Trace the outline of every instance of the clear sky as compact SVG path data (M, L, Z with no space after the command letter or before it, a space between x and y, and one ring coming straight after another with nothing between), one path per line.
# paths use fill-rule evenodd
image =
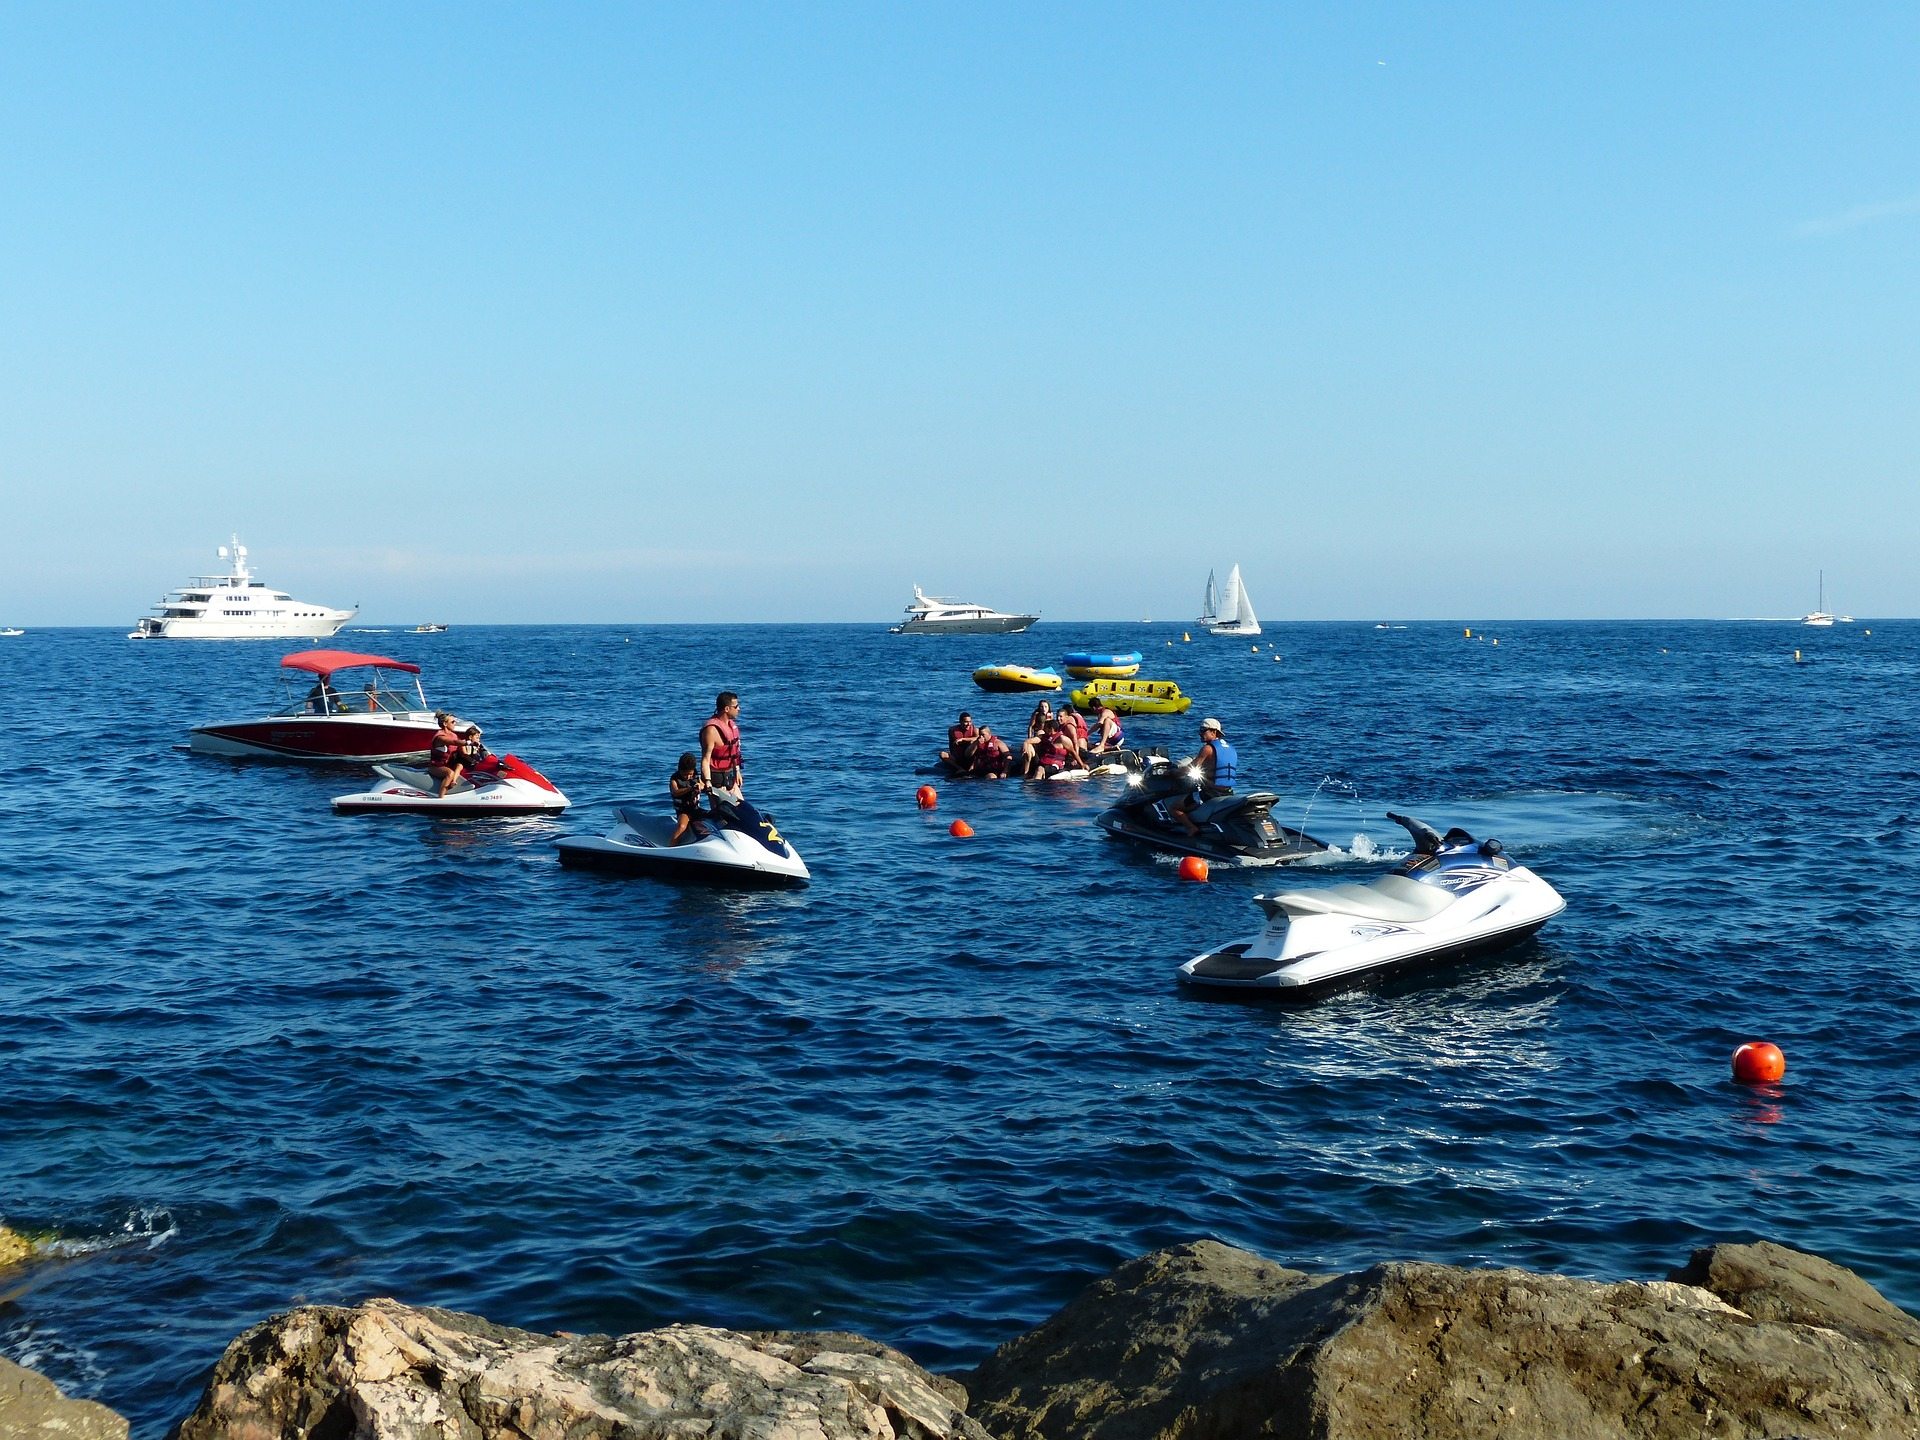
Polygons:
M236 4L6 4L0 37L0 624L128 624L238 529L266 581L379 621L891 620L913 585L1057 618L1191 617L1209 568L1240 562L1263 619L1788 615L1811 609L1820 568L1830 606L1864 616L1920 615L1920 5L1623 3L1554 5Z

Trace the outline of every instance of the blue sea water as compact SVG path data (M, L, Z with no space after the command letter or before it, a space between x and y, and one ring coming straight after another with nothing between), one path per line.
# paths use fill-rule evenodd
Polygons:
M1911 1222L1920 1205L1920 804L1914 728L1920 625L1587 624L1271 626L1259 649L1162 625L1049 625L1007 638L895 638L876 627L460 628L441 636L347 630L336 642L422 662L429 693L547 772L576 802L558 822L334 817L327 798L361 787L353 773L211 760L177 750L192 724L256 713L279 692L273 644L129 643L116 631L44 631L0 642L7 782L0 793L0 1220L61 1235L69 1257L0 1292L0 1350L162 1435L239 1330L290 1304L392 1295L537 1329L622 1332L675 1321L860 1330L942 1370L969 1366L1127 1256L1207 1235L1310 1269L1406 1258L1653 1278L1705 1241L1766 1236L1827 1254L1920 1309ZM977 692L972 667L1134 646L1196 698L1189 717L1128 722L1133 737L1187 751L1201 713L1223 717L1249 775L1344 853L1311 871L1222 873L1200 886L1093 829L1112 785L942 784L938 811L914 807L925 766L959 708L1017 731L1031 702ZM1386 808L1499 837L1566 895L1567 911L1523 950L1302 1010L1205 1002L1175 987L1180 960L1257 925L1256 892L1367 876L1406 847ZM559 869L553 838L604 829L612 802L655 796L722 686L743 693L749 787L814 868L808 891L710 893ZM1755 1036L1785 1048L1787 1079L1763 1091L1728 1082L1729 1052Z

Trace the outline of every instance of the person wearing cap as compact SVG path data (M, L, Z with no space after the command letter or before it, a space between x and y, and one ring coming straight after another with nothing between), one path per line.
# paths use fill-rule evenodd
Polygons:
M1195 755L1181 762L1182 766L1199 770L1200 782L1195 790L1170 808L1189 836L1199 835L1199 827L1191 818L1191 810L1218 796L1231 793L1237 777L1237 751L1224 737L1222 724L1217 718L1208 717L1201 722L1201 747Z

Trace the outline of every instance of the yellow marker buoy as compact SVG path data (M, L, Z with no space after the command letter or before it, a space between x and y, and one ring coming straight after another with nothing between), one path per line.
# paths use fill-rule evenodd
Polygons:
M1498 646L1499 642L1498 638L1494 637L1491 641L1491 644L1496 647Z
M1190 643L1190 635L1184 631L1181 638L1184 643Z
M1275 662L1279 662L1282 658L1279 654L1275 653L1271 657Z
M1473 631L1472 633L1471 627L1467 627L1464 632L1465 638L1472 638Z
M1802 659L1800 650L1796 649L1793 653L1794 663L1798 664L1802 663Z

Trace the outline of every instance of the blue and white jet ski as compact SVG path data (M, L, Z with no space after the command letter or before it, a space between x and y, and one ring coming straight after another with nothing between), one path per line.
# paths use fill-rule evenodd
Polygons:
M716 793L709 793L710 812L699 817L706 837L676 845L670 843L676 823L673 814L650 814L634 805L615 807L615 827L605 836L564 838L556 842L563 865L618 871L689 883L750 887L804 886L810 882L810 872L794 847L782 836L771 819L747 803Z
M1255 897L1269 918L1262 932L1192 958L1181 967L1178 978L1185 984L1284 1000L1311 1000L1333 991L1363 986L1412 968L1499 950L1528 938L1564 909L1564 899L1533 871L1510 860L1497 840L1478 841L1458 827L1442 836L1418 820L1390 813L1413 836L1415 852L1377 881Z

